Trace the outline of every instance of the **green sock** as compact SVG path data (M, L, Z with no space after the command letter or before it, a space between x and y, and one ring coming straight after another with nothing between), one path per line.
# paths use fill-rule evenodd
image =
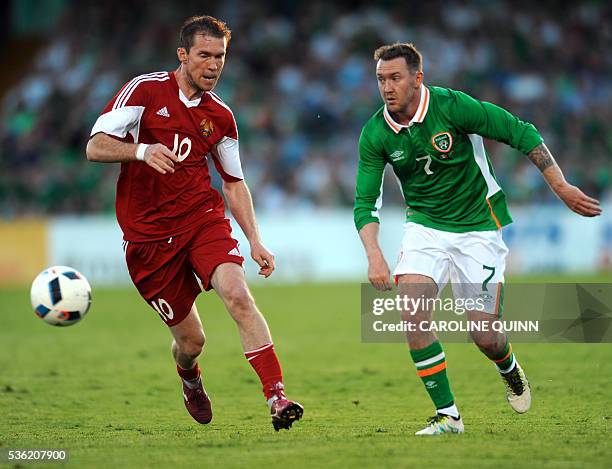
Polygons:
M411 350L410 353L417 369L417 373L421 378L437 410L450 407L454 405L454 397L451 391L449 382L447 377L445 355L441 345L437 340L430 345L422 349Z
M503 351L499 356L490 358L495 364L499 372L503 374L507 373L513 369L515 364L515 359L511 344L507 341Z

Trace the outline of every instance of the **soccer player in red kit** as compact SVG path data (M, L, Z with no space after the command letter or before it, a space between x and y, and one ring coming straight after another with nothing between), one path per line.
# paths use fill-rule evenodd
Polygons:
M285 397L281 369L266 322L256 306L247 285L237 241L231 237L231 229L220 194L212 188L207 162L209 154L223 180L223 191L232 214L249 240L252 258L260 265L259 274L267 278L275 268L274 257L262 244L255 218L251 196L242 174L236 123L230 108L212 91L222 73L231 32L223 22L209 16L189 18L182 26L177 54L180 64L176 71L151 73L130 80L109 103L94 125L87 147L87 159L106 163L121 162L121 170L117 185L116 210L117 218L124 235L124 249L129 273L140 294L168 326L173 336L172 351L182 383L186 408L195 420L204 424L212 419L211 403L204 389L197 360L203 348L205 336L194 301L200 291L214 289L237 324L245 355L261 380L275 429L288 428L303 415L303 406Z

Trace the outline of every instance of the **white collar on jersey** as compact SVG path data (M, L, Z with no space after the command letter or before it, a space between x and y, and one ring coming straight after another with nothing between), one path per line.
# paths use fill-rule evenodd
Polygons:
M430 93L427 87L422 84L420 88L421 93L419 105L413 117L408 125L403 125L396 122L391 116L387 109L386 104L384 107L383 115L386 122L397 135L403 128L408 128L414 123L422 123L424 119L428 109L430 97Z
M186 107L190 108L191 107L195 107L199 105L201 101L201 97L193 100L190 100L187 98L179 87L179 99L184 103Z

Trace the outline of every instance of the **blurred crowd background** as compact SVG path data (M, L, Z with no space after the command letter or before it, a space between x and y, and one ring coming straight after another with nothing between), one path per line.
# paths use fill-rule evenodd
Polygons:
M0 82L0 150L2 165L0 176L0 217L70 213L112 212L118 166L87 163L84 150L92 125L109 99L132 77L147 72L175 69L178 31L184 19L194 14L210 14L225 20L233 32L225 70L216 91L232 108L238 121L244 172L259 210L293 210L299 208L352 206L357 158L357 141L362 125L381 105L374 73L373 51L383 43L411 41L424 53L425 83L461 89L482 100L492 101L537 126L569 179L595 197L612 200L612 4L604 1L573 2L479 1L374 2L268 1L225 0L216 2L119 1L17 0L3 4L2 59L6 72ZM539 173L523 155L501 144L489 142L487 147L501 183L513 204L546 203L554 200ZM396 184L390 176L384 202L402 204Z

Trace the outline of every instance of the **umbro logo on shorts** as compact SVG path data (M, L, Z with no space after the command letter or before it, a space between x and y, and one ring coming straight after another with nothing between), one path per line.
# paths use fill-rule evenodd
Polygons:
M164 108L159 109L156 113L158 115L164 117L170 117L170 115L168 111L166 106L162 107Z

